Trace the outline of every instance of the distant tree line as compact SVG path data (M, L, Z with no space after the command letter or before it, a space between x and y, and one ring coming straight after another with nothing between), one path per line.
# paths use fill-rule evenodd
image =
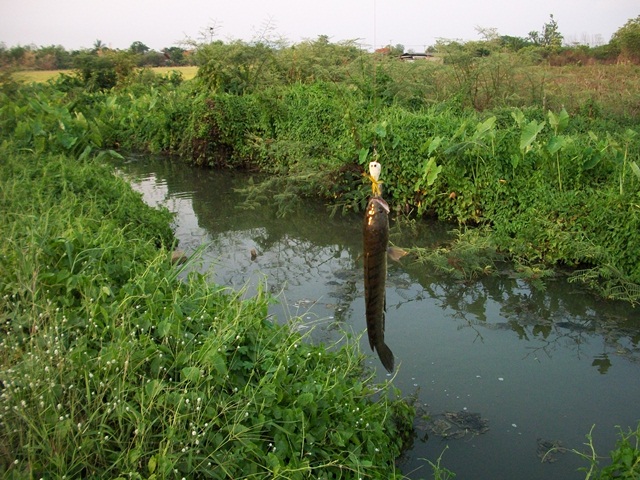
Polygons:
M624 62L631 63L640 63L640 16L629 20L620 28L616 31L609 42L591 46L577 41L567 42L560 30L557 22L551 14L549 21L545 23L540 31L533 30L525 37L501 35L494 28L480 28L476 29L482 40L478 41L463 42L441 40L430 50L443 54L446 62L454 52L458 54L462 53L477 57L488 56L495 53L515 53L524 61L533 64L547 63L553 66L559 66L569 64L612 63Z
M195 65L194 61L190 54L190 50L175 46L165 48L160 51L155 51L139 41L133 42L127 51L108 48L101 40L96 40L92 48L68 51L62 46L56 45L36 47L32 45L7 47L4 43L0 43L0 68L5 69L34 70L56 70L75 69L87 63L87 57L108 57L112 56L127 57L132 66L143 67L180 66Z
M436 44L426 48L426 53L441 54L446 62L451 59L452 53L463 54L473 57L482 57L497 53L516 53L524 60L533 64L546 63L553 65L626 62L631 63L640 63L640 16L629 20L616 31L608 43L600 42L596 45L589 45L589 41L567 41L560 31L559 25L552 14L540 31L532 30L524 37L502 35L494 28L475 28L482 40L465 42L441 38ZM394 56L402 54L405 46L399 44L394 46L390 45L377 49L376 53Z
M533 30L524 37L500 35L495 28L475 28L482 40L465 42L443 39L425 49L425 52L441 55L446 62L455 56L483 57L498 53L515 53L531 64L546 63L552 65L629 62L640 63L640 16L630 19L616 31L608 43L593 46L575 41L567 42L561 32L557 22L552 15L539 31ZM96 40L92 48L69 51L58 45L36 47L32 45L7 47L4 43L0 43L0 69L36 70L85 69L90 64L100 64L117 63L128 68L198 65L198 50L218 50L224 47L234 47L245 42L233 41L227 44L219 40L207 42L199 45L193 44L190 49L174 46L155 51L140 41L134 41L127 50L110 49L100 40ZM302 49L329 45L327 35L321 35L314 42L304 41L297 45L291 46L285 44L269 45L263 42L253 42L246 44L258 47L260 58L274 50ZM377 49L376 53L392 56L400 56L405 51L402 43ZM342 43L353 53L358 50L353 42ZM240 55L236 60L242 62Z

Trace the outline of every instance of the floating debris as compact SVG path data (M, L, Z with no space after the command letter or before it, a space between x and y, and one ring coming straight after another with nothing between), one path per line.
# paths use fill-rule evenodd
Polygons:
M543 463L555 463L558 459L555 453L564 453L568 450L562 446L562 443L558 440L546 440L539 438L537 440L537 456L541 461Z
M427 432L445 439L460 439L468 434L475 435L486 433L489 429L488 424L488 420L481 417L480 413L473 413L462 410L458 412L446 412L421 425Z
M181 250L174 250L171 254L170 262L175 265L180 265L186 262L187 261L187 257L185 253Z

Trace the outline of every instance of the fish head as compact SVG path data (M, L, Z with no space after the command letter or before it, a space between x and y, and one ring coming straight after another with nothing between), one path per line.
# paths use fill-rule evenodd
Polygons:
M388 214L390 211L389 205L387 203L382 197L376 196L370 199L367 206L367 215L372 216L376 214L381 214L383 213Z
M365 217L365 225L371 226L376 225L381 225L386 222L387 216L390 210L388 205L386 201L381 197L372 197L369 201L367 207Z

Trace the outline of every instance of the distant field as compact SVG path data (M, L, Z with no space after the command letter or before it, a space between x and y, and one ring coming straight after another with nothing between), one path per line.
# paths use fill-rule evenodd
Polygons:
M72 70L35 70L31 71L19 71L12 74L15 80L27 82L45 82L63 73L71 74ZM185 80L192 79L196 74L197 70L197 66L186 66L184 67L160 67L152 68L153 71L159 74L166 74L175 70L181 72Z

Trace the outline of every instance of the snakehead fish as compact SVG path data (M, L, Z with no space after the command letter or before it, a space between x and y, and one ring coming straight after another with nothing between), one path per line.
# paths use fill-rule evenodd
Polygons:
M376 351L383 365L389 372L393 372L394 366L394 355L384 341L386 300L385 283L387 272L387 256L389 232L389 224L388 219L389 207L386 201L381 197L376 195L370 198L366 210L363 229L364 247L364 279L367 332L371 348Z

